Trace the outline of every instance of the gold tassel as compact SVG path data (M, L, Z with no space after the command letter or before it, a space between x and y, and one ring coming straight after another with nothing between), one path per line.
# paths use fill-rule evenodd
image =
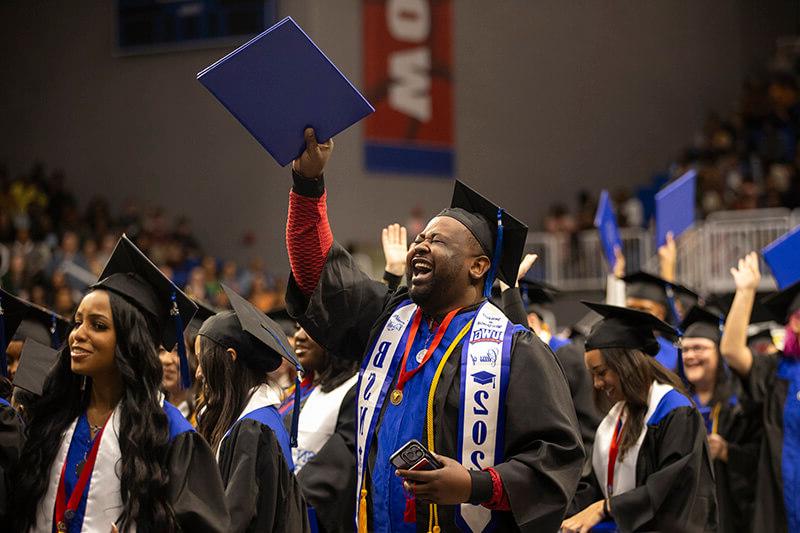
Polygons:
M360 497L358 515L358 533L367 533L367 503L366 498L368 493L366 489L362 489L360 493Z

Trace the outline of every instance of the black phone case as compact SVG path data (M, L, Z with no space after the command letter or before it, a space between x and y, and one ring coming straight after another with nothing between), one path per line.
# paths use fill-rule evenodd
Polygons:
M430 466L424 470L434 470L444 467L417 439L411 439L393 454L390 458L390 463L398 469L407 470L412 470L423 460L427 461Z

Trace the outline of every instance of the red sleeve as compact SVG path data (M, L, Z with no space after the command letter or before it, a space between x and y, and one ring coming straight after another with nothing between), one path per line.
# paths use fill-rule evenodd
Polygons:
M319 198L300 195L292 189L290 193L286 233L287 250L291 269L297 284L304 295L310 296L318 284L327 256L333 242L333 237L327 217L326 191Z
M482 503L481 505L491 510L502 511L510 511L511 509L507 494L504 489L500 476L496 470L492 468L484 469L492 476L492 497L487 501Z

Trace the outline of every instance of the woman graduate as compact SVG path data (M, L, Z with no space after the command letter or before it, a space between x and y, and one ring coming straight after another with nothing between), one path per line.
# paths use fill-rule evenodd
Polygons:
M161 368L157 354L158 345L172 346L195 311L195 306L123 235L98 281L81 301L75 316L75 325L44 385L42 397L31 409L28 437L15 473L13 532L107 532L115 524L119 531L229 531L229 520L224 500L222 484L210 448L181 415L160 396Z
M619 531L716 531L717 516L712 469L706 446L706 433L702 418L686 394L678 378L654 360L660 346L653 332L675 340L678 334L673 328L650 314L626 308L593 303L585 304L603 317L586 338L585 363L592 375L598 399L601 393L612 406L598 428L592 452L592 474L581 482L571 507L572 512L580 511L561 523L564 532L585 532L607 518L613 519Z
M310 531L307 512L301 489L294 475L290 441L277 408L281 404L279 388L269 383L267 373L277 370L284 356L299 369L301 368L288 347L284 333L276 323L224 284L223 288L234 310L220 312L204 322L195 341L199 365L196 375L203 380L201 411L198 428L217 453L219 468L225 488L225 498L231 512L231 532L293 532Z
M704 308L695 306L689 312L681 324L684 335L681 343L685 374L693 399L705 422L711 456L714 466L716 489L719 508L719 532L734 532L749 531L751 522L755 489L757 462L761 436L760 414L751 403L742 398L739 382L733 377L721 358L718 347L721 337L721 317Z
M779 321L786 324L783 351L777 354L754 356L747 344L747 328L760 279L758 255L753 252L739 261L738 268L730 269L736 283L736 293L727 318L720 346L721 353L732 370L742 378L745 398L754 403L761 413L763 428L763 435L758 461L755 504L753 515L753 531L783 532L800 530L800 341L800 280L763 301Z
M333 356L312 339L303 328L298 328L294 337L295 354L304 368L306 385L301 394L300 411L298 427L298 446L293 451L294 469L312 514L312 521L316 521L319 530L329 533L353 530L352 517L356 511L352 496L355 491L355 431L357 363L352 360ZM285 426L291 422L294 409L294 402L283 402L293 404L283 412Z

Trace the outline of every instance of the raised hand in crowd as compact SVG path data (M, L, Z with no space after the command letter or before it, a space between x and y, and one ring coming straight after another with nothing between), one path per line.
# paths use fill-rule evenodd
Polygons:
M736 286L736 293L726 320L724 329L720 344L720 352L732 369L741 376L745 376L749 374L753 361L753 356L747 344L747 329L760 280L759 259L755 252L750 252L748 255L738 261L738 266L730 269Z
M676 278L677 256L677 249L675 240L672 232L668 232L666 236L666 243L658 248L659 265L661 278L670 282L674 282Z
M614 276L619 279L622 279L626 274L626 262L624 254L622 250L619 246L614 246L615 261L613 271Z
M408 251L407 232L405 227L397 223L394 223L382 229L381 239L385 262L385 271L393 275L402 277L405 273L406 265L406 256Z

